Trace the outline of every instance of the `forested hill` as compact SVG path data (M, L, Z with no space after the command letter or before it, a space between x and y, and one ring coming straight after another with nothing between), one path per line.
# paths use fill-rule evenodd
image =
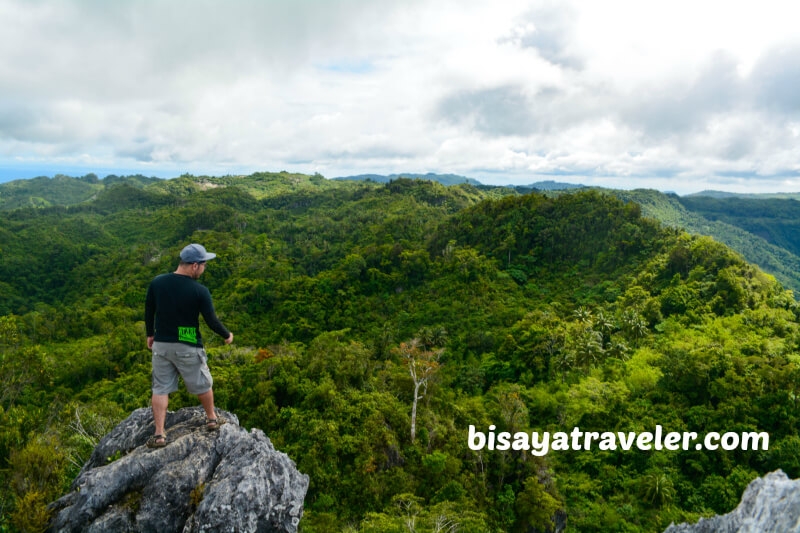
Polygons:
M800 295L800 234L797 230L800 209L796 194L746 195L709 191L683 197L651 190L627 190L599 189L604 193L641 204L644 215L699 235L708 235L730 247L777 278L785 286ZM162 180L154 177L109 175L100 180L94 173L77 178L60 175L51 178L43 177L0 184L0 211L28 207L71 206L92 202L109 189L122 186L115 194L105 195L105 202L115 202L114 196L148 196L143 189L160 194L165 201L169 201L164 192L180 196L212 187L225 187L233 184L258 199L285 193L305 191L314 192L337 187L344 181L366 182L370 184L389 183L401 179L430 181L449 186L461 184L475 185L472 199L538 192L557 195L574 192L585 186L549 181L535 183L525 186L505 187L484 185L473 179L451 174L431 174L360 175L327 180L318 174L312 177L282 172L278 173L258 173L248 176L209 177L185 175L178 179Z
M57 175L52 178L44 176L31 179L24 179L0 184L0 210L7 210L25 207L46 207L56 205L72 205L91 200L99 192L112 185L123 182L129 185L140 187L160 181L158 178L150 178L139 175L122 177L114 175L107 176L101 180L94 174L88 174L79 178L75 178L63 175Z
M0 405L0 529L36 530L47 520L45 504L63 493L100 436L135 409L149 404L150 363L144 343L143 304L147 284L155 275L174 270L180 248L196 241L218 254L203 275L223 322L235 333L236 343L229 347L204 330L218 406L237 414L243 427L259 427L311 477L302 531L401 532L411 520L419 532L450 524L465 532L549 530L556 520L577 531L650 531L734 508L749 480L780 467L792 477L800 476L798 330L796 301L772 278L711 238L693 236L643 216L640 205L592 190L554 196L520 195L513 190L400 179L385 184L326 180L320 176L263 173L250 176L100 183L94 197L69 206L29 207L0 211L0 347L3 388ZM524 450L471 450L466 439L471 424L483 431L628 431L747 431L770 432L769 450L624 451L617 450L555 451L539 458ZM183 389L171 397L171 409L197 404ZM411 367L426 381L415 399Z
M800 203L800 199L788 197L751 197L713 198L698 196L688 196L680 199L681 204L688 210L712 221L720 221L747 231L796 255L800 254Z
M719 198L696 195L681 197L652 190L635 190L631 191L609 190L608 192L626 201L632 201L641 205L644 214L671 226L682 228L694 234L710 236L740 253L747 261L755 264L776 277L785 286L800 295L800 235L797 231L800 218L800 202L789 197L774 198L767 195L752 197L733 197Z

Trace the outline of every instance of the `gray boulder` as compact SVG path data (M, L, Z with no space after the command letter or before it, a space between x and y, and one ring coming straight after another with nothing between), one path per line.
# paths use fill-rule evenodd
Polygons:
M800 532L800 480L791 480L780 469L750 482L738 507L730 513L705 519L701 519L695 524L670 525L664 533L783 533Z
M303 504L309 481L308 476L300 473L291 458L276 449L261 430L247 431L239 426L235 414L218 411L228 422L215 431L205 429L205 413L199 406L168 413L166 423L168 446L156 449L146 448L146 441L155 432L150 408L138 409L102 439L72 485L71 492L50 505L53 516L49 531L60 532L152 531L156 532L295 532L303 511Z

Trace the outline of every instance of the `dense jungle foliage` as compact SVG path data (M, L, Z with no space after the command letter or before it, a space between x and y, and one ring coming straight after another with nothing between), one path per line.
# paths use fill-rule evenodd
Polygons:
M246 177L84 180L94 191L74 204L15 208L0 212L0 531L36 531L47 521L46 504L63 494L100 437L136 408L149 405L150 366L143 325L144 294L152 277L175 269L179 250L194 241L218 254L200 281L210 288L220 317L237 337L232 347L204 330L218 406L236 413L244 427L259 427L311 477L301 528L306 533L438 531L491 532L549 531L557 520L571 531L662 531L668 524L732 510L750 480L775 468L800 477L800 385L798 309L791 292L726 246L643 217L640 206L594 190L560 195L518 194L513 190L400 179L385 184L328 181L321 176L261 173ZM770 435L769 450L553 451L541 458L524 451L470 450L467 441L468 426L499 431L654 431L766 431ZM411 429L415 384L408 369L421 368L416 425ZM182 389L171 397L170 409L198 403Z
M796 255L800 255L800 200L793 198L744 198L740 197L724 198L712 198L701 196L680 197L680 202L687 209L713 221L718 220L743 229L791 252Z
M609 190L608 192L626 201L633 201L640 204L644 215L658 220L667 225L684 229L694 234L710 236L741 254L749 262L755 264L765 271L775 276L783 285L796 293L800 292L800 241L794 231L797 227L800 202L789 195L757 195L716 198L712 196L694 195L681 197L652 190L635 190L631 191Z

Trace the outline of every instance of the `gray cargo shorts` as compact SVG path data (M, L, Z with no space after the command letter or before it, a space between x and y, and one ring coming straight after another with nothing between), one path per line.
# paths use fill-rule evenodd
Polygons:
M152 391L154 395L166 395L178 390L178 377L181 376L189 393L198 395L212 390L213 380L207 364L207 356L203 348L180 343L162 342L154 342L152 349Z

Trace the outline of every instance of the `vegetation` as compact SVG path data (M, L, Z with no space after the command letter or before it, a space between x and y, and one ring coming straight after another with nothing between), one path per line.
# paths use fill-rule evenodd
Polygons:
M665 224L685 229L691 233L710 236L737 251L748 261L757 265L777 278L782 284L796 293L800 292L800 241L795 233L800 203L789 196L760 195L753 197L732 196L720 199L699 195L680 197L651 190L608 191L623 200L639 203L645 216L655 218Z
M761 237L770 243L785 249L796 255L800 255L800 236L797 231L800 225L800 201L792 198L730 198L718 199L699 196L680 198L681 205L711 221L721 221Z
M10 209L0 215L0 370L3 386L0 402L0 530L34 530L47 520L45 504L63 494L100 437L132 411L149 403L149 355L144 345L143 304L146 286L155 275L175 269L177 253L187 242L199 242L218 255L203 276L223 320L236 334L236 344L228 347L205 331L218 406L237 413L244 427L259 427L311 477L301 528L303 532L508 531L551 530L557 518L576 531L655 531L677 522L732 510L750 479L777 468L800 477L798 310L794 297L775 280L712 238L691 235L643 216L640 204L593 190L559 195L519 194L515 190L398 179L387 183L334 181L287 173L262 173L218 178L186 176L173 180L106 179L94 199L69 205ZM467 427L503 431L653 431L768 431L770 450L554 451L540 458L522 450L469 450ZM197 403L183 388L171 401L172 409Z

